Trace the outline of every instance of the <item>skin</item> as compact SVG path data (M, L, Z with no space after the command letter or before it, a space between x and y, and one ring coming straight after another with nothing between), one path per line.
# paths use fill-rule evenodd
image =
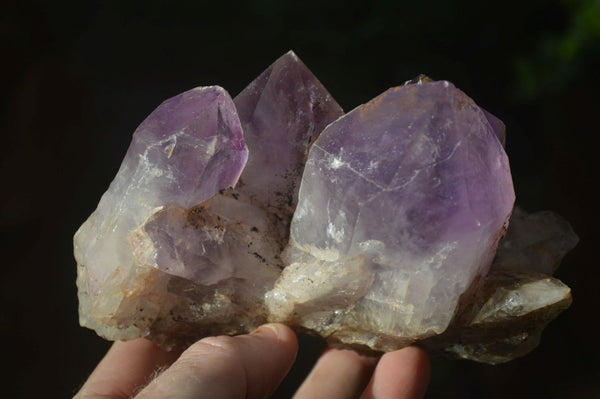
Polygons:
M142 339L125 342L116 342L96 368L75 398L80 399L123 399L127 398L146 399L180 399L203 398L218 399L267 398L277 387L288 372L295 359L298 347L295 333L286 326L279 324L266 324L250 334L233 337L222 336L205 338L197 342L181 353L165 352L149 341ZM402 399L423 398L428 384L430 369L428 358L424 351L414 346L385 354L379 359L364 357L348 350L327 349L318 360L313 369L296 393L294 399L341 399L345 398L376 399Z

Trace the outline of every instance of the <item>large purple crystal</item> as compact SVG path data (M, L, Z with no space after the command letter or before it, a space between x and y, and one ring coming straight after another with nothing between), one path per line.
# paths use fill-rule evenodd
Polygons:
M470 98L445 80L408 85L391 89L347 114L326 128L311 149L300 188L299 203L292 222L290 247L287 260L294 266L285 269L268 301L272 312L284 320L300 317L300 323L316 330L327 327L326 335L333 328L323 321L335 319L337 327L348 324L377 340L383 333L408 340L443 332L452 319L461 297L487 272L513 207L514 195L507 156L485 114ZM335 278L341 268L353 262L360 263L351 279L371 284L358 291L348 290L347 280ZM310 299L315 314L297 311L303 304L303 298L295 296L298 284L302 285L301 292L312 292ZM318 297L310 281L316 267L322 277L312 281L322 288L324 277L331 286ZM349 291L345 300L330 301L331 292Z

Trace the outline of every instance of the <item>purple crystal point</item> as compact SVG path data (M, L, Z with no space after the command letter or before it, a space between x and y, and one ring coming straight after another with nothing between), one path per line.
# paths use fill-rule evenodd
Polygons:
M504 123L498 118L482 108L480 109L486 117L492 129L500 141L503 147L505 146L506 133L506 129ZM426 83L434 82L435 81L422 73L413 79L409 80L404 83L405 86L415 84L420 85Z
M125 172L124 177L140 182L139 186L158 186L157 197L153 206L168 204L189 207L199 203L215 195L219 190L234 186L243 169L248 157L248 151L244 143L243 132L233 102L225 90L217 86L209 86L190 90L165 101L143 121L134 134L131 145L126 155L121 171Z
M329 125L311 148L300 190L298 206L292 222L289 258L295 267L285 271L270 296L272 310L283 318L291 317L294 287L299 281L307 285L303 290L312 291L302 274L318 262L322 274L328 273L330 284L335 284L340 265L352 259L362 259L364 268L357 267L355 277L373 281L366 294L345 307L326 313L327 297L320 298L320 312L301 321L306 326L320 326L327 317L337 319L344 328L379 332L399 337L411 338L444 331L452 318L460 298L477 278L486 273L513 206L514 194L507 156L482 110L465 94L446 81L430 82L420 79L420 83L391 89ZM318 299L312 298L313 307Z
M215 86L193 89L163 102L137 129L119 171L94 212L74 236L75 255L78 265L78 278L82 323L91 327L107 322L121 304L122 299L127 296L129 280L138 272L134 262L136 249L131 247L132 232L163 207L188 207L199 203L215 195L218 191L235 185L246 162L248 153L244 143L240 123L232 100L224 89ZM130 326L129 330L135 335L135 328Z
M282 218L289 219L296 205L298 189L308 148L326 126L343 114L342 110L324 87L294 52L290 51L278 59L249 85L234 99L244 131L246 140L251 156L242 176L243 186L239 188L254 200L262 204Z

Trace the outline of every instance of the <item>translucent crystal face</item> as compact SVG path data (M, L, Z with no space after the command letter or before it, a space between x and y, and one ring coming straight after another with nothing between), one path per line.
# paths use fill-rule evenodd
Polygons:
M513 206L514 194L504 143L505 126L450 83L421 77L389 90L345 115L334 99L292 51L280 57L233 100L223 88L212 86L193 89L164 102L138 127L118 173L96 209L75 235L81 324L112 340L148 337L166 348L186 345L206 335L244 333L267 321L284 322L299 330L317 332L331 343L378 351L393 350L419 340L423 347L494 364L522 355L536 346L542 327L571 302L568 287L549 276L577 240L567 223L548 213L529 215L517 210L513 226L495 254ZM518 309L509 308L517 296L521 301Z

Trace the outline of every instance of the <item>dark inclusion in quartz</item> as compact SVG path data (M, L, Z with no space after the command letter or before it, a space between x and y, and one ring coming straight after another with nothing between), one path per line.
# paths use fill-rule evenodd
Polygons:
M568 223L548 211L530 214L513 207L514 192L504 145L504 124L447 81L433 81L423 76L391 89L344 115L338 104L293 52L286 53L232 100L224 89L215 86L196 88L165 101L138 128L118 174L94 212L75 235L81 324L112 340L148 337L165 347L184 346L206 335L244 333L267 321L286 323L295 329L319 334L332 344L368 351L388 351L416 343L436 352L489 363L500 363L525 354L537 345L542 328L570 303L570 289L551 276L565 254L578 242Z

